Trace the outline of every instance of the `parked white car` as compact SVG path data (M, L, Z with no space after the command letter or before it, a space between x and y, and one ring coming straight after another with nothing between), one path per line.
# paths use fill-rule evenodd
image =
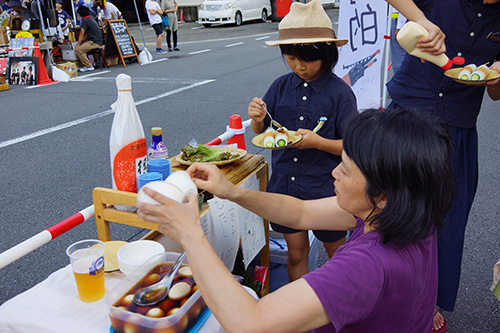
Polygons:
M238 27L243 22L251 20L261 20L265 22L271 14L271 7L270 0L204 0L201 6L198 15L199 23L204 25L205 27L209 27L213 24L236 24Z

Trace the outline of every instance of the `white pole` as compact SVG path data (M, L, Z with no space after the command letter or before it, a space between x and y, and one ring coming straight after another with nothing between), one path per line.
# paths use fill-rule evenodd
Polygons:
M137 0L132 0L132 1L134 4L135 9L139 25L139 26L141 33L144 45L144 48L148 49L147 48L146 43L143 31L140 17L137 6L136 1Z
M75 10L74 1L75 0L71 0L72 10L74 21L74 25L75 27L78 26L77 22L77 18Z
M392 13L391 7L392 6L388 5L387 15L386 36L390 37L386 39L385 44L385 53L383 69L384 73L383 78L383 86L382 101L381 105L384 110L387 104L387 89L386 84L388 81L388 65L390 61L390 45L392 36L391 35L391 21L392 17L391 13Z
M4 267L29 253L51 241L52 237L48 230L45 230L32 237L1 253L0 254L0 270Z

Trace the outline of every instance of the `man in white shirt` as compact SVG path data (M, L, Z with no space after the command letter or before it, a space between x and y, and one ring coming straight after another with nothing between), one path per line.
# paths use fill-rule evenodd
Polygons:
M105 7L101 0L96 0L96 4L98 2L101 9L103 22L105 26L109 20L115 20L120 19L122 18L122 14L118 8L112 3L106 0Z
M158 3L154 0L147 0L145 4L148 16L149 21L151 25L155 31L156 35L156 53L161 54L167 53L162 48L163 33L162 24L162 20L161 15L163 15L163 11Z

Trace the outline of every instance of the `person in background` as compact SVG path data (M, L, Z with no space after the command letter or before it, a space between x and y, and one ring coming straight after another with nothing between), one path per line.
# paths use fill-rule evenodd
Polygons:
M86 53L94 49L100 48L102 44L102 35L101 30L95 18L91 16L89 10L87 6L79 6L78 13L82 19L82 23L77 45L76 44L75 50L78 57L84 66L85 67L80 68L81 72L93 71L94 69L87 56Z
M35 83L33 71L33 67L31 66L30 65L27 77L27 85L34 85Z
M165 27L166 35L166 39L168 48L168 52L172 52L171 33L173 37L173 51L181 51L177 46L178 39L177 34L178 27L177 12L178 6L176 0L161 0L161 8L164 12L164 15L167 15L169 22L169 26Z
M65 10L63 10L63 1L61 0L56 0L56 4L55 4L58 16L59 26L59 27L63 36L66 37L68 36L70 20L69 16Z
M106 0L105 7L101 7L102 11L103 22L106 26L108 20L115 20L120 19L122 18L122 14L116 6L112 3Z
M27 83L27 77L28 73L26 71L26 67L24 66L22 71L20 75L20 83L18 84L22 85L26 85Z
M438 310L453 311L459 286L464 239L467 222L478 184L478 136L476 124L485 92L494 100L500 99L500 79L493 80L476 87L456 82L445 75L442 69L430 62L423 62L414 56L406 56L398 71L387 85L388 91L393 100L387 109L392 110L400 108L420 110L433 113L447 124L453 141L452 167L458 186L454 205L447 217L447 226L438 233L439 283L434 325L434 332L445 332L448 324L443 316ZM410 20L419 23L429 31L429 36L421 38L416 46L423 51L436 55L445 53L450 59L456 56L462 56L468 64L490 64L490 70L500 71L500 39L491 38L500 32L500 0L414 0L386 0Z
M334 195L332 171L341 161L342 139L346 123L350 117L357 113L356 97L350 87L331 71L338 61L338 47L347 43L347 39L336 39L331 22L319 1L313 1L305 5L299 2L293 2L290 12L279 24L280 41L266 43L270 45L279 45L283 57L292 71L274 81L262 99L255 97L249 105L248 112L251 119L251 128L257 134L263 133L270 126L270 118L266 116L265 107L274 119L289 130L294 130L303 135L302 140L292 148L272 151L272 173L267 188L268 192L287 194L302 199L317 199ZM308 273L309 239L308 231L289 228L272 221L271 225L274 231L283 233L288 247L288 274L291 282ZM341 244L345 242L346 231L314 230L315 235L323 244L330 259ZM318 133L312 131L321 117L326 117L327 121ZM286 38L286 33L303 30L305 37L290 35Z
M158 3L154 0L146 0L145 5L147 12L149 21L154 30L156 34L156 53L161 54L168 53L162 47L163 35L162 22L161 15L163 15L163 11Z
M84 1L82 0L74 0L73 3L75 14L77 22L75 22L75 25L81 25L81 19L78 14L78 8L83 5L84 5Z
M91 16L97 19L99 18L99 13L100 15L101 8L99 5L101 2L98 0L92 0L88 2L84 2L84 6L86 6L89 10Z
M444 223L445 216L453 201L453 182L450 167L450 140L445 128L430 115L402 110L388 112L372 109L355 115L348 124L344 133L342 161L333 171L336 196L313 200L302 200L286 195L252 190L233 185L216 166L196 162L187 169L197 187L224 199L230 200L266 219L297 229L354 230L344 246L340 247L333 257L321 267L257 300L247 293L236 280L212 248L203 231L200 221L197 195L186 196L187 204L178 203L146 187L143 191L161 205L151 205L138 202L138 215L146 221L158 224L158 230L180 244L185 251L194 277L205 302L224 329L233 332L363 332L395 332L414 333L431 332L437 288L437 265L436 232Z
M391 30L390 49L392 68L394 73L398 70L404 58L407 53L402 47L397 40L397 35L399 31L407 21L405 17L395 9L391 6Z
M10 12L11 14L14 10L9 6L10 0L4 0L4 3L0 6L3 11L5 11L10 14Z
M27 20L34 19L38 19L35 15L31 10L26 8L22 6L22 4L20 0L11 0L9 4L12 9L17 13L22 16L23 19Z

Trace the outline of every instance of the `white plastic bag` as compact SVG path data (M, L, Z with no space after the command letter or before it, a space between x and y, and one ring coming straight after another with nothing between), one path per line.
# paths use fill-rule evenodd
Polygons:
M137 177L147 171L147 148L146 141L141 121L135 105L131 90L131 77L125 74L119 74L116 78L116 82L118 93L118 100L111 106L115 113L111 130L109 143L112 175L113 189L131 192L137 192Z
M67 73L60 69L55 66L51 66L52 70L52 77L54 81L64 82L68 82L70 80L70 76Z
M139 60L141 64L141 65L146 64L151 62L153 58L152 55L147 48L144 48L143 51L140 52L139 56Z

